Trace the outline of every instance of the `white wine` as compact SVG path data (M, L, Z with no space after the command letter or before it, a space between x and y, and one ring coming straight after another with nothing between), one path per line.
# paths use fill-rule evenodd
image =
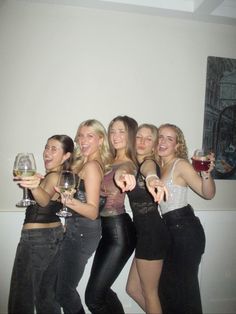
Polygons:
M36 171L34 170L24 170L14 169L13 171L13 175L19 177L24 177L31 176L35 175Z
M73 189L74 191L75 186L73 185L68 185L67 187L63 186L58 186L58 187L60 191L60 193L66 193L64 192L72 193Z

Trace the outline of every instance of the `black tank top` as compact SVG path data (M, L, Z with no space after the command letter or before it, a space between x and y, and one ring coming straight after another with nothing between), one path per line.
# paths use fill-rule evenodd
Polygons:
M78 174L77 176L76 174L76 191L74 195L74 198L79 200L83 203L85 203L87 202L86 195L84 180L79 178ZM99 200L99 212L103 209L106 202L106 196L100 195ZM70 212L75 216L83 216L78 213L69 208Z
M136 184L135 188L131 191L127 192L127 194L129 199L130 205L133 215L145 214L148 212L152 211L157 210L158 206L158 203L154 202L153 197L148 190L146 186L145 179L142 175L140 171L141 165L143 164L140 164L136 175ZM156 165L156 173L160 178L160 169L157 163Z
M60 222L60 218L55 214L61 209L62 205L61 202L56 200L50 200L50 201L47 206L43 207L42 207L38 204L28 206L26 209L24 224L29 223L45 223ZM51 172L50 172L46 174L46 177L49 173L53 173Z

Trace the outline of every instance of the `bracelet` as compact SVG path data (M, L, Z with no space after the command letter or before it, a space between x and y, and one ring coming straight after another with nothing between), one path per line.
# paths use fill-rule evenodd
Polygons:
M146 176L145 180L147 181L149 178L154 177L157 179L159 179L159 177L155 174L150 174Z

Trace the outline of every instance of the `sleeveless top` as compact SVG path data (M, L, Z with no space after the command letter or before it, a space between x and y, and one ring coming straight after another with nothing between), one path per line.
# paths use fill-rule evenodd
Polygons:
M125 198L126 194L121 191L116 185L114 181L114 177L115 171L119 168L120 164L118 164L112 166L112 170L104 176L101 191L102 195L106 196L106 202L104 208L100 213L100 216L114 216L119 215L125 213L125 204L124 206Z
M140 164L136 175L136 184L135 188L131 191L127 192L129 199L131 209L134 216L142 214L145 214L149 212L158 210L158 203L154 201L153 197L148 190L146 186L145 178L141 175L140 169L142 164ZM156 164L156 173L159 178L160 176L160 169L157 163Z
M60 222L60 218L56 215L56 212L58 212L62 206L61 202L57 200L50 200L47 206L43 207L42 207L38 204L31 205L26 208L25 218L23 224L30 223L45 223ZM48 172L45 177L49 174L53 172Z
M80 176L76 175L76 191L74 195L74 198L82 202L82 203L86 203L87 202L86 195L84 180L78 177ZM106 200L106 196L100 195L99 200L99 211L101 211L104 207ZM69 208L68 208L72 214L73 216L77 216L84 217L84 216L76 212Z
M183 186L177 185L173 183L173 175L177 162L181 159L176 159L166 180L163 180L169 192L168 199L169 200L163 201L159 204L162 214L164 214L173 210L187 206L188 202L187 201L187 192L188 188Z

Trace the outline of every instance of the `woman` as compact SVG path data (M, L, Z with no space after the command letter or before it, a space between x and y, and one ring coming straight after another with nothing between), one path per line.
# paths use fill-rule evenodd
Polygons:
M54 135L48 139L43 154L46 173L44 177L38 174L28 177L21 178L21 181L17 181L20 186L30 189L32 195L37 204L27 207L19 244L18 245L12 274L8 307L8 314L32 314L36 312L41 314L48 313L54 314L61 313L60 307L55 298L55 289L60 249L63 237L63 228L60 220L56 213L62 205L58 199L60 195L55 191L54 187L57 183L60 170L69 168L71 156L73 152L74 146L73 140L69 137L65 135Z
M193 168L188 159L187 149L183 133L177 126L170 124L162 124L159 129L159 139L157 147L157 157L161 164L161 178L168 189L169 193L169 197L167 201L160 204L162 214L171 236L171 246L167 258L164 263L160 287L160 295L164 313L173 314L171 313L192 314L201 314L202 310L198 278L198 269L205 246L205 237L203 228L199 220L194 214L192 207L188 205L187 194L188 186L199 195L206 199L212 199L215 194L215 184L211 176L211 172L214 167L214 155L210 154L211 165L208 171L203 172L199 175Z
M90 119L81 123L78 129L75 139L77 145L74 161L72 165L72 169L77 175L78 179L78 183L75 194L66 202L72 213L71 217L66 218L66 232L62 247L62 256L59 267L59 274L57 290L57 296L65 314L85 313L78 293L77 288L82 276L87 262L96 249L100 239L101 233L101 228L99 214L99 200L101 185L106 168L110 161L109 147L105 128L100 122L94 119ZM63 202L65 198L61 194Z
M97 248L92 267L85 295L85 300L88 307L92 314L120 314L125 313L122 305L116 294L111 288L113 284L131 255L135 247L136 239L134 225L129 215L125 210L125 196L115 184L114 179L114 174L117 168L123 164L134 170L136 160L134 154L135 133L137 128L137 122L133 119L127 116L118 116L110 122L108 129L108 137L113 159L111 171L104 176L102 187L102 191L106 198L106 202L104 208L100 213L102 226L102 237Z
M134 259L130 270L127 285L127 292L139 305L146 313L153 313L157 314L162 312L157 289L162 268L163 260L166 255L169 242L169 235L166 227L158 211L158 202L163 198L166 191L159 179L159 167L155 160L154 151L158 135L158 130L154 125L148 124L143 124L138 127L136 138L136 153L139 164L135 176L123 167L118 169L115 176L116 182L123 190L128 192L129 199L137 234L137 242Z

